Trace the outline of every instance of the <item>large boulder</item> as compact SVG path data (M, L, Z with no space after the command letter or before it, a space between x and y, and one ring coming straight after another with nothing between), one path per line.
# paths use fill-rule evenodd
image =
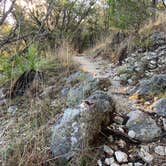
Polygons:
M129 118L126 124L126 125L130 131L131 130L135 132L135 138L141 141L146 142L150 142L154 140L152 139L159 137L161 133L161 129L157 126L156 122L148 115L144 113L139 110L138 110L128 113L127 115Z
M162 116L166 116L166 98L162 98L160 99L154 103L153 102L152 108L154 111L155 112L159 115Z
M55 157L61 156L59 159L60 162L69 160L69 159L82 149L88 147L92 142L97 135L101 131L102 125L106 125L110 123L110 116L111 114L114 110L114 104L112 98L111 98L104 93L105 92L98 91L93 94L84 101L78 106L72 109L69 108L65 110L63 115L55 124L53 128L52 135L52 139L51 148L53 153Z
M135 91L138 96L148 96L152 94L154 94L152 95L158 94L166 90L166 74L158 74L160 75L155 75L151 78L146 80L141 81L139 85L136 87Z

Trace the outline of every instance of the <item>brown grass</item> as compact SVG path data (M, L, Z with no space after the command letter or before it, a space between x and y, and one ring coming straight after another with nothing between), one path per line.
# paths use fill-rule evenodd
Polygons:
M152 33L156 31L162 31L166 32L166 21L165 12L162 12L157 14L159 15L157 16L155 21L151 19L147 20L142 26L137 34L133 31L125 31L126 37L123 41L113 47L112 44L113 37L117 32L117 30L112 30L112 34L98 43L97 43L95 47L92 48L87 50L85 53L89 55L91 55L95 57L100 56L104 58L106 58L116 63L124 47L127 46L128 53L129 52L131 52L138 47L144 38L149 36Z
M50 149L51 129L62 110L66 107L65 100L58 95L65 82L64 78L71 74L75 70L73 65L71 61L71 53L69 48L64 44L58 53L52 52L49 50L47 53L48 64L44 67L43 71L45 74L45 81L39 85L41 92L49 87L53 86L50 96L49 94L41 98L37 95L30 93L31 89L22 97L18 97L12 100L8 100L4 106L0 106L3 111L0 112L0 134L2 128L4 132L3 135L0 135L0 140L2 140L2 144L0 146L0 165L9 166L41 166L50 165L48 166L56 165ZM12 115L11 113L7 112L7 110L10 105L17 105L18 109L15 114ZM40 82L35 82L36 86Z

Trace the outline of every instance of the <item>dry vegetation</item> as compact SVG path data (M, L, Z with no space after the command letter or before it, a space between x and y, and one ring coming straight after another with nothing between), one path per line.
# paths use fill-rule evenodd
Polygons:
M155 20L151 19L147 20L141 27L138 32L138 33L133 32L135 31L124 31L121 33L125 35L125 37L119 38L119 42L113 40L116 38L117 38L117 33L118 33L117 29L113 29L113 30L112 34L108 37L105 38L95 45L96 46L92 48L87 50L85 53L95 57L100 56L105 57L105 58L114 62L120 61L119 60L119 58L125 54L127 54L124 52L131 52L135 50L140 47L148 47L151 45L151 41L146 41L146 37L147 39L149 35L156 31L161 31L165 32L166 30L166 21L165 12L160 12ZM127 50L125 49L126 47L127 49Z
M0 150L0 164L7 166L22 166L51 165L55 165L54 159L52 157L50 150L50 139L51 127L54 122L61 112L61 111L65 106L65 100L58 95L65 82L64 78L71 74L75 69L75 68L71 61L69 47L68 49L65 44L65 49L61 48L57 57L54 52L47 53L47 65L42 70L45 76L44 82L34 82L33 85L26 93L23 97L18 97L12 100L7 100L1 107L1 112L0 116L1 122L1 134L0 136L2 141L1 143L3 147ZM39 95L34 95L34 88L37 88L41 91L35 91ZM13 105L17 105L16 111L12 111ZM40 96L41 92L46 92ZM8 109L11 108L11 111Z

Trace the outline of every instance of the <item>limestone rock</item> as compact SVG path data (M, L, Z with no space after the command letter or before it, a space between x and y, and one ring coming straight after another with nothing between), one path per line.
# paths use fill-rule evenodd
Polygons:
M155 138L160 136L161 132L161 130L157 125L155 121L148 115L138 110L128 113L127 115L129 118L126 124L126 125L129 129L135 132L135 138L141 141L145 141L146 142L151 141Z
M111 156L112 154L113 156L114 151L109 147L110 146L104 145L104 152L105 152Z
M130 138L135 138L136 134L133 130L129 130L128 135Z
M91 141L93 141L95 137L101 130L102 125L108 125L109 122L110 124L110 113L114 111L114 104L112 98L107 96L104 92L98 91L93 94L75 108L71 109L69 108L65 110L63 115L55 124L53 128L52 135L51 149L55 157L58 156L63 156L63 158L59 158L59 161L65 161L69 159L77 153L77 151L90 145Z
M114 162L115 161L114 158L106 158L105 160L105 164L108 165L112 165Z
M128 161L128 157L127 154L121 151L116 151L115 154L115 156L118 162L120 163L127 162Z
M100 160L98 160L97 163L98 166L102 166L102 161Z
M141 148L139 152L138 153L139 155L142 159L144 161L147 163L151 163L152 162L154 158L153 157L145 148Z
M154 103L153 102L152 108L158 115L162 116L166 116L166 98L162 98L160 99Z
M155 152L156 153L160 155L166 155L166 147L164 146L157 146L157 148L156 146L154 150Z
M162 92L163 92L164 89L166 89L166 74L158 74L160 75L155 75L151 78L146 80L141 81L137 88L135 90L137 95L138 94L140 96L144 96L152 94L150 93L158 94Z
M135 165L133 166L143 166L143 164L138 162L133 164Z

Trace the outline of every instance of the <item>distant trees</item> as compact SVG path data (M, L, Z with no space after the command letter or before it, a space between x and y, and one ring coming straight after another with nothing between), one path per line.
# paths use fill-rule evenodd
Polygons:
M39 43L40 49L46 49L47 47L56 48L60 45L62 40L66 40L71 43L78 52L82 52L85 48L93 46L102 36L107 36L113 26L121 30L133 30L137 31L142 23L148 18L153 15L155 19L155 10L151 10L157 8L157 0L97 0L45 0L39 1L35 0L27 1L23 1L24 5L20 4L20 0L0 0L0 51L7 51L7 47L17 43L17 46L15 48L15 54L19 51L19 55L21 52L26 52L30 44L34 42L37 43L43 42L41 46ZM25 49L20 51L19 43L23 43ZM9 23L9 18L12 19L12 23L13 24Z
M110 12L109 16L110 18L110 26L113 26L117 28L125 30L126 29L134 29L137 31L142 23L150 16L150 9L149 11L150 2L146 0L138 0L140 1L134 0L110 0L108 1Z
M106 15L104 6L98 3L94 0L46 0L41 3L34 0L30 1L24 1L28 4L25 6L21 6L17 0L13 0L11 6L7 12L0 18L0 27L6 20L8 14L12 15L14 22L11 29L12 29L11 34L7 36L0 39L0 48L7 44L15 42L19 40L23 40L26 45L30 42L43 42L43 47L47 47L45 46L48 45L53 48L59 45L63 39L67 40L73 44L77 50L81 52L83 48L93 45L95 41L99 39L101 35L107 31L106 28L110 28L107 26ZM31 7L27 8L29 3ZM0 9L1 12L4 9Z

